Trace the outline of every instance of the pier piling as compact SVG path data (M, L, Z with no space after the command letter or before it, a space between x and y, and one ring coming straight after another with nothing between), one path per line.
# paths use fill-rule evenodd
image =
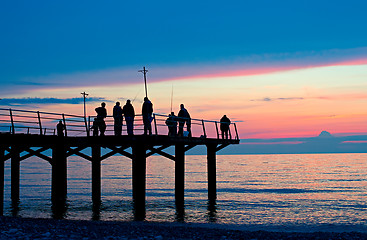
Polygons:
M145 220L145 210L146 188L146 153L147 147L143 142L139 143L139 142L132 146L133 159L132 160L132 180L133 200L134 204L135 220Z
M0 216L3 216L4 200L4 156L5 151L4 149L0 147Z
M176 144L175 147L175 197L176 205L183 205L184 203L184 193L185 173L185 145L183 144Z
M211 201L215 200L217 196L216 189L216 144L208 144L207 147L207 158L208 186L208 197L209 201Z
M57 143L52 149L52 189L51 194L52 194L51 198L54 204L62 202L66 200L67 192L67 160L65 147L63 143Z
M11 198L13 202L17 202L19 201L19 197L20 177L20 154L19 147L15 146L12 146L11 149Z
M99 146L92 146L92 197L93 205L99 205L101 202L101 147Z

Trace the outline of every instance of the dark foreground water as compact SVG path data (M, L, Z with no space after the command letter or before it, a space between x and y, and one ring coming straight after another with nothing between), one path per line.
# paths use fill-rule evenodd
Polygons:
M152 156L147 159L147 192L146 221L171 222L182 221L187 222L206 223L280 225L319 224L354 225L367 226L367 154L315 154L301 155L217 155L217 178L218 198L215 204L207 202L206 156L186 156L185 209L176 209L174 198L174 162L159 156ZM131 160L120 156L114 156L102 161L102 204L97 214L93 211L91 199L91 163L78 157L68 157L68 196L65 214L65 219L79 219L122 220L129 221L134 219L131 183ZM51 194L51 167L48 162L34 157L21 162L21 178L20 201L18 206L12 205L10 199L10 161L5 162L5 185L4 216L10 216L52 218L53 214L50 198Z

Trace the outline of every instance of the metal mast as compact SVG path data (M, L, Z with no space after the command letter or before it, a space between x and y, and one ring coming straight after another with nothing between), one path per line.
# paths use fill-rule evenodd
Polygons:
M145 90L146 96L147 98L147 88L146 77L146 73L149 71L145 69L145 65L143 68L143 70L139 70L138 72L142 72L144 75Z
M86 96L87 96L89 95L85 92L81 93L83 95L84 101L84 117L86 117Z

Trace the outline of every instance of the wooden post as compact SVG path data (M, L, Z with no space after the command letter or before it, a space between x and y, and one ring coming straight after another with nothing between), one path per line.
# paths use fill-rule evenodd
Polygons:
M0 151L0 216L3 216L3 211L4 193L4 153L5 151L1 146Z
M207 145L207 160L208 180L208 198L211 202L212 201L216 199L216 144L209 144L211 145Z
M175 195L176 205L179 204L183 205L184 201L184 196L185 176L185 153L184 144L176 144L175 147Z
M53 146L52 151L52 185L51 198L53 202L53 204L57 203L61 203L65 202L67 194L67 162L66 151L64 143L62 141L58 141L56 145Z
M92 146L92 197L93 205L99 205L101 202L101 147L99 146Z
M11 198L13 202L17 202L19 201L19 197L20 169L20 152L18 147L14 146L12 146L11 149Z
M146 189L146 146L142 143L137 143L132 146L133 159L132 160L132 181L134 209L134 216L135 220L141 221L145 219L145 211Z

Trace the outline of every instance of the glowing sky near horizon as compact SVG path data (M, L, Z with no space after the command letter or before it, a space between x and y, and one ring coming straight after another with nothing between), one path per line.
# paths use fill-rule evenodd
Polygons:
M137 71L145 65L148 69L149 96L154 104L155 112L165 114L170 113L171 93L173 88L173 111L177 112L180 103L184 103L194 118L218 120L224 113L237 122L241 138L268 138L317 136L323 130L339 135L367 134L367 115L366 111L367 95L367 32L366 3L362 1L337 2L300 1L269 2L236 1L226 4L215 1L176 3L162 1L158 2L123 3L116 1L101 4L96 1L81 2L14 1L5 3L0 10L0 71L0 94L9 104L0 107L39 109L47 111L82 114L82 104L33 104L32 98L56 98L63 99L81 97L80 93L86 91L90 97L99 97L106 100L110 113L115 101L133 100L136 111L140 111L144 90L142 75ZM99 102L88 102L88 113L92 114ZM10 99L23 99L22 105L11 103Z

